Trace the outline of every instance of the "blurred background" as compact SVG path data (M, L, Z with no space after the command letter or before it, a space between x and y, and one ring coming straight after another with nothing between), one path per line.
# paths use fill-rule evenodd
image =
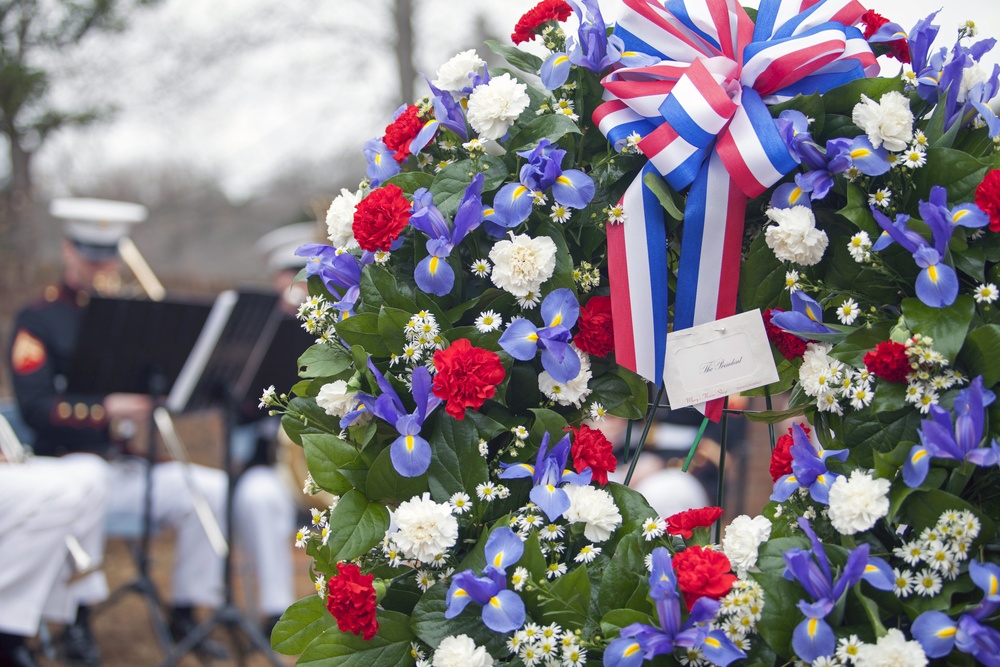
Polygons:
M268 286L270 277L253 244L268 231L293 222L324 219L328 203L344 187L355 189L364 172L362 142L381 135L395 108L427 92L420 73L433 77L438 66L459 51L474 48L489 61L486 38L507 43L517 18L537 3L533 0L0 0L0 351L8 352L13 314L58 279L61 224L47 214L50 199L65 196L101 197L142 203L151 215L134 233L135 242L169 293L210 297L233 286ZM742 424L727 474L736 503L726 515L758 511L770 492L767 427ZM146 625L141 600L120 604L96 621L106 665L156 665L158 652ZM960 22L974 18L982 36L1000 34L1000 3L952 3L940 13L941 45L949 43ZM216 465L221 461L221 429L217 415L193 415L179 424L196 461ZM906 27L941 7L938 0L878 0L871 8ZM127 579L128 551L112 545L108 557L112 585ZM169 572L170 540L160 540L155 573ZM713 451L699 454L714 504ZM0 365L0 400L12 395L7 362ZM606 21L615 20L620 0L600 0ZM302 596L312 591L304 556L299 579ZM894 61L885 65L887 75L899 68Z

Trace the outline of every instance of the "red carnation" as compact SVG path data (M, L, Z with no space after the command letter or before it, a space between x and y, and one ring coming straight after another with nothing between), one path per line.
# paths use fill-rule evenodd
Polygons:
M410 105L385 129L383 141L387 148L394 151L394 159L398 162L403 162L410 154L410 144L423 127L424 123L419 117L419 108L415 105Z
M787 433L778 438L772 454L769 469L773 481L776 482L784 475L792 473L792 457L790 451L791 446L793 445L792 428L789 428ZM800 424L807 437L810 432L810 428L804 424Z
M882 16L873 10L868 10L862 16L860 20L864 25L863 35L866 40L870 39L882 26L889 22L889 19ZM910 63L910 58L908 44L906 39L898 39L883 44L886 48L885 54L903 63ZM875 47L882 45L876 44Z
M877 377L890 382L903 383L907 381L906 377L911 369L904 345L893 341L885 341L876 345L875 349L866 353L863 360L867 370Z
M989 216L989 226L991 231L1000 232L1000 170L994 169L989 171L976 189L975 204Z
M435 352L433 361L437 371L433 384L433 395L447 401L445 408L447 413L455 419L463 420L467 406L477 411L487 399L494 397L496 387L505 379L505 372L498 355L489 350L473 347L468 339L458 339L446 349Z
M359 245L364 251L388 251L393 243L398 237L409 222L411 205L405 197L401 188L390 183L373 191L356 205L352 230Z
M565 21L572 12L572 8L563 0L542 0L539 4L527 12L519 19L511 36L512 41L516 44L531 41L535 38L537 29L548 21Z
M581 472L588 467L592 470L592 479L602 485L608 484L607 472L615 472L617 462L612 452L612 444L601 431L583 424L578 429L570 426L564 430L573 432L573 442L571 450L574 468L577 472Z
M724 511L722 508L713 506L683 511L667 517L667 532L672 535L679 535L685 539L691 539L694 529L702 527L709 527L721 517Z
M376 617L376 594L372 584L373 574L362 575L357 565L342 562L337 564L338 574L329 578L326 607L336 620L339 629L343 632L350 632L361 635L365 641L372 639L378 631L378 623Z
M729 559L722 553L698 546L690 546L675 555L673 559L673 566L677 577L678 587L683 593L689 612L696 601L702 597L717 599L724 597L731 589L737 577L731 573L731 565Z
M782 308L768 308L763 313L763 317L766 333L769 340L786 359L793 360L801 358L805 352L808 342L794 335L784 331L771 323L772 316L774 312L783 312Z
M577 348L586 353L600 357L604 357L614 350L614 336L612 320L611 301L610 297L604 296L595 296L590 299L580 311L578 322L578 332L573 340Z

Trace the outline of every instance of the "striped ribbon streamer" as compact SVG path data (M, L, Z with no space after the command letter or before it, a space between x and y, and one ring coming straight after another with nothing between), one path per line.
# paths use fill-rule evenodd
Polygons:
M657 384L663 377L667 330L667 241L662 207L643 182L644 175L656 171L677 191L690 187L686 200L673 329L679 330L735 314L745 209L748 198L758 196L796 167L766 107L800 94L822 93L857 78L877 74L878 65L860 30L853 27L865 10L856 0L762 0L755 24L736 0L624 0L625 6L613 32L624 41L625 49L658 57L662 61L652 66L617 69L604 78L605 102L595 110L594 121L618 151L632 134L640 136L639 148L649 161L623 197L625 223L608 225L609 262L617 361ZM719 421L722 399L699 407L706 416Z

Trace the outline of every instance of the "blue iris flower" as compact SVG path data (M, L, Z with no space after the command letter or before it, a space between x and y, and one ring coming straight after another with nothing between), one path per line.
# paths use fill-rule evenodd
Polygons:
M339 251L331 246L322 244L304 244L295 251L295 255L306 258L306 277L316 276L320 278L329 292L339 298L332 304L335 309L341 312L341 320L354 315L354 307L360 294L360 282L362 267L374 261L374 254L367 251L363 252L360 260L350 253Z
M848 589L860 581L865 572L869 557L869 545L864 543L850 552L843 570L839 577L835 577L822 545L806 518L799 517L798 523L811 542L812 548L808 550L794 548L782 553L786 566L783 575L785 579L798 582L812 599L811 603L801 599L797 606L806 617L793 631L792 645L797 657L810 663L820 657L830 655L836 650L836 638L832 629L825 619Z
M363 146L363 153L367 163L366 174L370 181L373 189L386 180L399 173L402 169L393 156L393 151L389 150L381 138L368 140Z
M888 237L880 237L873 246L873 250L881 250L895 241L912 254L915 262L922 270L918 275L915 285L916 296L926 305L937 308L949 306L955 301L959 288L958 278L954 269L943 262L955 226L953 217L945 207L935 203L941 201L946 196L944 188L935 185L929 202L920 201L918 207L925 223L931 228L933 243L929 243L921 236L907 227L909 217L901 214L892 222L872 205L873 215Z
M361 392L357 394L359 407L342 418L340 425L344 429L364 412L368 412L393 426L400 435L390 446L390 457L396 472L405 477L416 477L427 471L431 460L431 445L420 434L424 422L442 401L431 392L432 382L428 369L419 365L412 372L412 396L417 408L411 413L407 413L399 396L388 381L369 359L368 367L374 376L381 393L378 398Z
M918 433L921 443L912 448L903 466L903 480L909 487L914 488L923 483L928 472L931 458L937 458L971 462L979 466L994 466L998 461L998 447L994 441L990 447L981 447L984 429L985 409L995 401L995 393L983 388L983 381L981 376L974 378L970 386L957 393L954 405L955 419L953 425L951 414L935 404L930 407L931 418L921 422Z
M517 155L527 159L527 163L520 168L519 182L505 184L497 193L494 199L494 222L508 228L513 228L528 218L532 209L535 192L543 192L551 188L553 197L559 204L576 209L584 208L592 199L595 193L594 181L582 171L574 169L564 171L561 166L566 151L559 148L548 139L542 138L534 149L527 151L518 151Z
M805 340L810 340L808 334L821 334L836 333L833 329L824 325L822 319L823 309L817 301L807 295L800 289L791 294L792 311L773 312L772 316L772 324Z
M540 348L542 367L559 383L568 383L580 373L580 358L570 345L572 336L570 330L576 322L579 314L579 304L575 295L567 288L560 288L549 293L542 302L540 309L544 326L539 328L526 318L516 320L509 325L499 340L500 346L514 358L521 361L532 361Z
M579 27L576 36L568 36L566 42L566 52L554 52L548 56L541 66L539 75L545 88L552 91L566 83L572 65L580 66L599 74L612 64L622 59L624 44L620 38L611 38L615 42L610 49L605 23L597 0L583 0L583 8L573 0L568 0L579 20ZM634 67L653 63L647 58L640 61L632 62L626 66ZM638 58L638 54L628 54L634 58Z
M825 463L830 457L844 462L849 454L849 450L827 450L821 447L817 450L800 425L796 423L792 428L793 444L789 451L792 457L792 473L784 475L775 482L774 489L770 499L777 502L785 502L798 488L808 488L811 496L814 500L823 504L829 504L829 490L840 475L829 471Z
M949 655L955 647L961 652L971 655L987 667L1000 667L1000 632L982 623L993 614L1000 605L1000 567L994 564L971 560L969 567L969 573L972 580L985 594L980 604L969 613L961 615L956 622L942 611L928 611L921 614L911 626L911 634L920 644L929 658L940 658Z
M453 578L447 596L446 620L454 618L472 601L482 606L482 620L487 627L496 632L505 633L519 629L525 622L525 605L515 592L507 590L506 569L521 558L524 548L521 539L508 527L500 527L491 533L485 545L486 566L483 571L483 576L478 576L470 569L457 574Z
M443 297L452 291L455 278L454 271L447 261L452 251L465 237L469 232L477 228L483 220L482 192L485 176L479 172L467 187L454 219L454 225L450 228L444 217L434 204L430 191L425 188L418 189L413 196L413 212L410 219L411 225L429 236L426 248L429 254L415 267L414 276L416 284L422 291Z
M732 643L721 630L711 630L708 626L721 605L719 601L706 597L699 598L693 606L687 619L682 622L681 601L669 551L662 546L652 551L652 571L649 578L650 590L649 595L656 607L659 620L659 627L641 623L630 624L620 631L620 637L612 641L605 650L603 658L605 667L636 667L658 655L669 654L676 648L700 649L709 663L725 667L735 660L746 658L745 654Z
M531 478L534 485L528 497L546 514L550 521L554 521L570 508L570 500L568 494L558 486L563 483L586 485L590 483L592 473L588 466L580 474L565 469L571 447L569 434L562 437L550 451L548 447L550 437L547 432L543 435L534 466L524 463L509 464L501 462L502 471L500 475L500 479Z

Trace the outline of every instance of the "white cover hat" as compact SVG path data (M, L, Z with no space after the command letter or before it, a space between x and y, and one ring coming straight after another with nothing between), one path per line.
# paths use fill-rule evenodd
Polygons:
M50 205L50 213L53 217L65 219L64 229L66 236L86 258L96 260L107 259L116 255L118 241L128 235L133 225L145 221L149 215L146 207L136 203L90 198L59 198L52 201Z
M295 250L305 244L318 242L319 236L317 222L302 222L288 225L272 230L260 238L255 245L258 253L266 259L269 268L273 271L277 271L289 269L300 269L306 265L306 258L294 255Z

